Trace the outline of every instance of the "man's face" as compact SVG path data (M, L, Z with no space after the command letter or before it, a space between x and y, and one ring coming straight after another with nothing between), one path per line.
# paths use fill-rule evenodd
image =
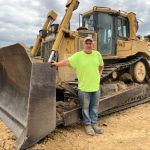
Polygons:
M88 41L85 41L84 45L86 50L92 50L93 48L93 42L90 40L86 40Z

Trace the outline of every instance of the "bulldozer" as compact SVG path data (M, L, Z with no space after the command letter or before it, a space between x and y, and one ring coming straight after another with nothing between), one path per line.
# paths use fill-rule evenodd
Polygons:
M114 10L106 7L94 7L90 10L84 13L79 15L79 28L74 31L70 31L70 20L74 11L78 8L79 2L78 0L68 0L66 4L67 9L63 18L60 24L56 24L54 23L57 17L57 13L53 11L50 11L47 16L43 26L38 35L35 44L31 50L26 46L19 43L5 47L0 48L0 118L13 132L17 138L16 150L20 150L27 149L52 132L60 125L68 126L81 120L81 107L77 95L78 83L75 71L69 67L55 68L48 63L53 60L59 61L67 58L76 52L82 50L84 45L84 38L88 36L94 38L94 50L101 52L104 62L104 69L101 78L101 97L99 101L99 117L150 101L150 44L148 40L139 38L136 34L138 29L138 22L136 18L136 14L132 12L128 13L123 11Z

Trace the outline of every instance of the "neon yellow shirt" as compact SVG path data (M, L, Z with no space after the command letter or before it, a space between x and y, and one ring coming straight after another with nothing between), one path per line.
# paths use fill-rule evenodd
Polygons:
M93 49L91 54L87 54L83 51L81 51L77 52L70 57L68 58L69 62L69 65L76 70L76 72L78 80L78 89L85 92L94 92L98 90L99 90L100 85L100 81L99 66L103 66L104 65L103 60L101 55L98 51L94 50Z

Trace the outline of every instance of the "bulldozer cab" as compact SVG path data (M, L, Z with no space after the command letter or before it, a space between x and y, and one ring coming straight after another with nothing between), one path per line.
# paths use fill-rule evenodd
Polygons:
M129 36L129 22L127 17L125 16L120 15L119 12L116 12L108 8L96 7L94 7L92 11L87 12L82 15L82 26L87 28L89 30L94 30L97 34L98 39L97 40L97 48L101 53L103 55L110 56L116 56L116 51L117 39L119 39L128 40Z

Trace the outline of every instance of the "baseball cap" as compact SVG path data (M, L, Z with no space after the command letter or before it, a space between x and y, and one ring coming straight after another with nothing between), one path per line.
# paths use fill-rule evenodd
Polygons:
M84 40L84 42L88 41L88 40L92 42L93 42L93 38L91 37L85 37Z

